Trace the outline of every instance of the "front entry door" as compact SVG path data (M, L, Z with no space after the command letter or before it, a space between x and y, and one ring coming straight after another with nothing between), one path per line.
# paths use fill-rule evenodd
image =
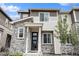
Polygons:
M32 32L32 38L31 49L33 50L37 50L38 48L38 32Z

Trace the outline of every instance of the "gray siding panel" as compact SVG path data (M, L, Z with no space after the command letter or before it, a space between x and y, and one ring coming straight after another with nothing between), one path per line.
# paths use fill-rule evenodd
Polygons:
M76 21L79 22L79 11L74 12L76 13Z

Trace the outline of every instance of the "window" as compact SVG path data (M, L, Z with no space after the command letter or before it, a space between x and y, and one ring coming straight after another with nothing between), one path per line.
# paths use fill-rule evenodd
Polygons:
M19 27L18 30L18 38L24 38L24 28L23 27Z
M68 34L67 41L67 43L72 43L71 34Z
M79 26L77 26L77 35L79 35Z
M40 15L40 21L48 21L48 13L46 12L41 12Z
M43 33L43 43L52 43L52 33Z

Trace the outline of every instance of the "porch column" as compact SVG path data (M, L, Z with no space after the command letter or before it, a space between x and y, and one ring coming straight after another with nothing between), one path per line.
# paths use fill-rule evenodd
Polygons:
M28 53L29 41L28 43L29 39L29 27L28 26L26 32L27 30L26 38L26 53Z
M41 48L41 43L42 45L41 41L42 43L41 34L41 27L39 27L38 39L38 53L39 53L43 52L41 51L42 49Z
M61 54L61 44L59 39L58 38L57 39L55 35L57 35L57 34L54 30L54 47L55 54Z

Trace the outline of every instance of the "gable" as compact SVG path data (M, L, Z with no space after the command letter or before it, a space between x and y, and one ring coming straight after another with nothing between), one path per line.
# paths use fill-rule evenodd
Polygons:
M33 22L33 17L29 17L21 19L11 22L11 24L15 24L27 22Z

